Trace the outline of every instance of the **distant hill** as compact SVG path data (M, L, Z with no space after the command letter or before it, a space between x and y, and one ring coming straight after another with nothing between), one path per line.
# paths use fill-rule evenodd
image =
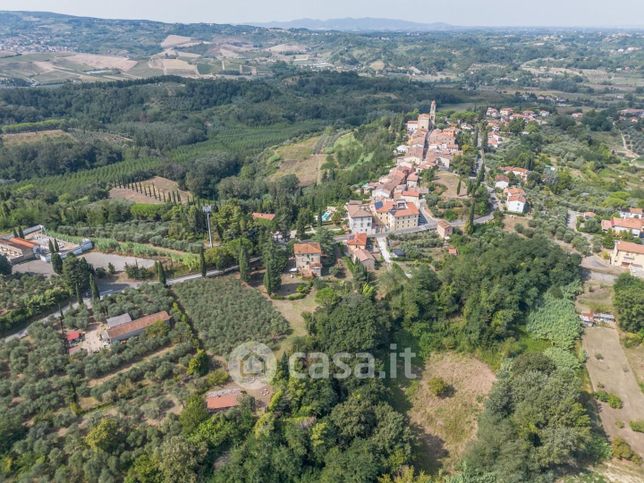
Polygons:
M464 29L461 27L455 26L448 24L439 22L431 23L421 23L403 20L379 18L343 18L323 20L306 18L289 21L261 23L251 23L251 25L268 28L296 29L300 28L312 30L335 30L351 32L376 32L380 31L413 32L444 31Z

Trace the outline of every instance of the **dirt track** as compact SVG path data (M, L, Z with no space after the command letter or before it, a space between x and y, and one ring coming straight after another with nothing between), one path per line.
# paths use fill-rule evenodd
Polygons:
M617 330L610 328L592 327L586 329L583 339L583 346L588 355L587 367L594 390L599 390L602 384L605 391L615 394L623 400L623 409L613 409L604 403L599 403L601 419L606 432L610 437L621 436L640 456L644 456L644 433L635 432L630 429L628 423L634 420L644 420L644 396L638 384L620 343ZM620 429L617 424L623 421L624 427Z

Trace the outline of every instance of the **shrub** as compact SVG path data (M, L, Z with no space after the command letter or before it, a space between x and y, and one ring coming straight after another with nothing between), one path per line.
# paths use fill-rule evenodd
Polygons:
M613 457L617 458L631 461L637 464L641 464L641 458L634 452L630 446L626 441L619 437L615 437L612 442L612 453Z
M620 409L623 407L623 403L621 399L616 395L607 392L603 390L594 393L596 399L600 401L608 404L611 408L616 409Z
M637 420L635 421L630 421L629 424L630 428L634 431L644 433L644 420Z
M428 381L428 387L431 393L435 396L442 398L447 397L451 391L451 386L443 379L439 377L434 377Z

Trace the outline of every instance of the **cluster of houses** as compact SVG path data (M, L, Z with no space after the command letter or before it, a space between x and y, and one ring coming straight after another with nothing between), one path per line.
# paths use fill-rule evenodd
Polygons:
M529 170L520 167L504 166L499 168L504 174L497 175L495 179L495 188L502 190L505 196L506 211L520 214L524 213L527 205L527 200L525 191L519 187L510 187L511 179L510 174L521 182L527 181Z
M626 234L638 239L644 238L644 210L641 208L632 208L619 211L619 217L601 221L601 228L605 231L610 231L618 235ZM635 275L644 276L644 245L636 242L617 240L610 255L610 261L611 265L630 269Z
M637 123L640 119L644 119L644 109L627 108L629 109L624 109L619 112L619 120L627 120L633 123Z
M551 114L547 111L543 110L536 112L532 110L526 110L519 112L515 112L512 108L506 107L499 109L492 107L488 107L486 114L486 119L488 127L487 145L496 149L505 141L501 133L505 128L507 123L516 119L523 119L526 123L530 122L534 122L538 124L545 124L545 118Z
M435 128L435 115L436 103L432 102L430 114L420 114L418 119L409 121L406 126L409 136L407 144L398 147L397 151L400 156L397 161L399 165L405 165L413 167L420 171L434 167L442 167L448 170L454 156L461 152L456 140L460 128L454 125L441 129Z

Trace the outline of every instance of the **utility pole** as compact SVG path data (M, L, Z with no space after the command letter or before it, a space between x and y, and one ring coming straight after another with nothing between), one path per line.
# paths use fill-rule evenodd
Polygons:
M205 205L204 207L203 205L203 210L206 215L207 219L207 223L209 239L209 247L213 248L213 243L211 230L210 217L211 212L212 208L211 205Z

